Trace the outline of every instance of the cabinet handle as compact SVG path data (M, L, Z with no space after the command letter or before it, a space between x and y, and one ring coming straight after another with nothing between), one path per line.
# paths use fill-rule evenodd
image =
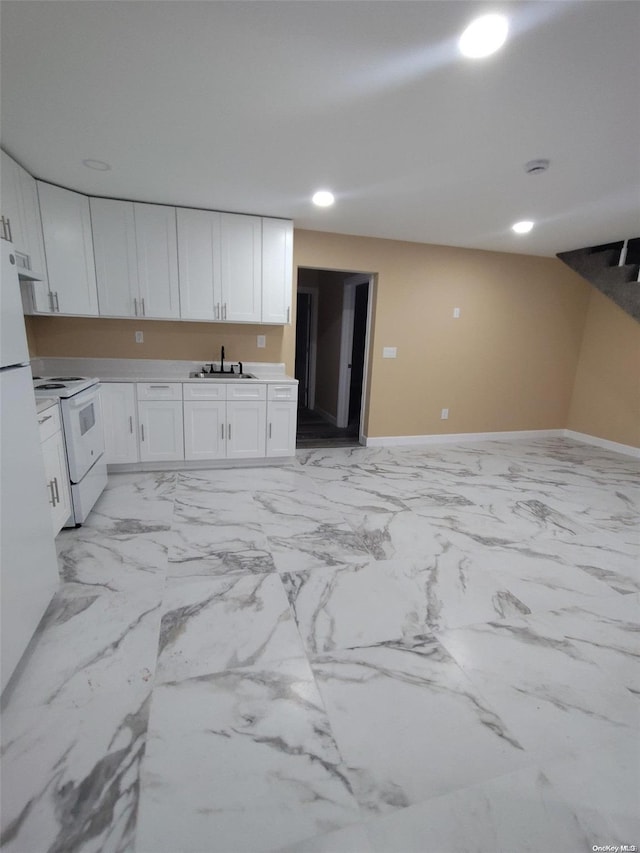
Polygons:
M220 303L216 303L215 307L214 318L214 319L219 320L220 318Z
M225 302L223 305L223 320L226 320L227 318L227 305Z
M145 302L144 297L141 298L142 316L146 316Z
M224 424L221 424L221 439L224 440Z
M54 301L53 292L49 291L48 294L49 298L50 310L52 313L55 312L55 306Z
M286 321L288 325L290 322L290 307L291 306L287 307L287 319Z
M134 297L134 309L135 315L137 318L138 314L138 302L137 298Z
M269 423L268 438L271 439L272 435L272 424L271 422Z
M55 495L54 491L53 486L53 481L49 481L48 486L48 487L50 491L50 498L49 502L54 508L56 505Z
M5 220L5 234L9 233L7 238L9 242L13 242L12 235L11 225L9 216Z
M41 424L52 418L52 415L48 415L50 416L46 416L41 419L38 420L38 423Z
M228 424L228 429L227 440L231 440L231 424Z
M141 440L143 441L145 440L144 429L144 424L141 424Z
M1 215L0 220L0 224L2 227L2 234L0 235L3 240L7 240L7 234L6 230L5 217Z
M170 386L166 384L164 385L150 385L149 388L154 390L163 389L168 389L171 387Z
M58 292L54 292L55 302L55 308L56 312L60 312L58 296Z
M54 485L56 502L59 503L60 501L58 486L57 477L54 477L54 481L53 479Z
M129 416L129 419L130 433L133 434L133 420L132 416Z

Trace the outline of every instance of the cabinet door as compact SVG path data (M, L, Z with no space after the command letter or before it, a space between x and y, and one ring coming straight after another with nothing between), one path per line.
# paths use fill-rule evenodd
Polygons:
M59 313L75 315L98 315L98 300L88 198L81 194L37 181L49 282L55 308Z
M262 314L262 223L260 217L231 214L221 214L221 272L222 294L222 320L229 322L245 322L260 323Z
M293 223L285 220L263 218L262 223L262 323L287 324L291 322L293 241Z
M163 400L157 401L139 401L138 406L138 411L140 430L140 461L161 461L180 460L184 459L183 418L182 402Z
M10 221L10 237L16 251L26 254L28 250L27 246L26 225L20 185L19 165L2 150L0 164L0 174L2 189L1 215Z
M142 316L160 319L180 318L176 221L176 212L174 207L150 204L134 203L138 272Z
M265 456L266 442L266 402L262 400L248 400L244 401L227 401L227 458L253 458Z
M100 315L118 317L134 317L139 313L138 276L135 233L134 205L130 202L96 198L90 198L90 207L95 259L99 309Z
M42 448L46 478L47 496L51 510L52 525L54 536L58 534L71 514L71 507L70 488L67 470L65 451L61 430L57 432L42 444Z
M204 460L222 458L226 455L225 424L226 405L224 401L184 401L184 424L185 460Z
M296 449L297 407L297 402L284 402L269 400L267 415L267 432L266 453L268 457L294 456Z
M112 464L135 463L138 459L137 421L135 387L134 383L102 383L100 389L105 441L105 463Z
M26 238L27 251L30 263L29 268L33 274L37 276L39 286L45 289L47 285L47 275L41 217L40 212L36 181L26 170L18 165L20 194L22 199L24 223Z
M183 319L206 320L221 320L220 269L220 213L214 212L178 208L176 212L177 218L180 315Z

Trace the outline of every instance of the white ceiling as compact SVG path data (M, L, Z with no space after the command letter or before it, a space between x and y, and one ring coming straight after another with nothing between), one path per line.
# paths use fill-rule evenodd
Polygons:
M451 2L269 0L220 2L95 0L3 1L0 7L2 39L2 145L36 176L91 194L292 218L299 228L543 255L636 235L640 230L640 3L611 0L485 3ZM465 60L457 53L456 39L470 19L485 11L503 11L509 16L511 37L500 53L483 60ZM309 196L319 187L332 189L338 199L332 209L313 208ZM533 177L524 173L524 162L534 158L550 158L549 172ZM509 225L527 217L539 223L529 236L514 236ZM109 172L92 172L81 164L86 157L109 162Z

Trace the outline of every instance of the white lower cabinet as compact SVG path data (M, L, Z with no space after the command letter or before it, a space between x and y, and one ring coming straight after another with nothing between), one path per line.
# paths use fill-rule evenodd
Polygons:
M69 480L67 469L66 456L60 416L59 406L55 405L43 411L39 416L40 437L44 463L46 481L47 495L51 510L52 525L54 536L58 534L71 514L71 501Z
M140 448L140 460L144 462L169 461L184 460L184 441L182 391L181 383L137 383Z
M184 426L185 460L208 460L226 458L225 426L226 422L226 401L208 400L184 400Z
M139 460L137 418L135 383L101 383L101 399L105 439L105 460L107 464L119 464L134 463Z
M295 455L297 390L296 385L206 381L187 383L142 383L110 382L102 384L101 391L107 464L174 461L202 461L226 459L254 459Z
M267 420L266 457L282 457L295 455L297 422L297 386L288 384L268 386Z
M227 458L264 458L266 451L266 385L239 383L191 383L184 386L185 459L190 460L201 460Z

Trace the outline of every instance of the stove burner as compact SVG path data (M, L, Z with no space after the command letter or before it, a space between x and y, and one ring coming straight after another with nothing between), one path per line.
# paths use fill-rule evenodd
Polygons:
M37 389L49 390L65 388L65 385L61 383L45 383L40 385L36 386Z
M51 381L56 382L64 382L79 381L83 381L85 377L51 377Z

